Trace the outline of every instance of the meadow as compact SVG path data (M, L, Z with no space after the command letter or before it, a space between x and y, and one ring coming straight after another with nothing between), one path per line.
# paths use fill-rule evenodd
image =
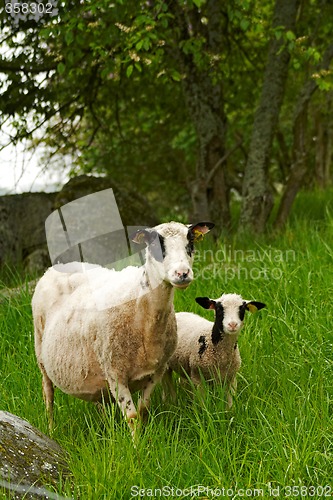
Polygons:
M332 312L333 278L333 191L302 193L298 198L288 225L283 232L268 231L266 235L255 238L245 234L238 237L223 238L215 243L208 236L197 248L195 269L197 278L186 291L176 291L175 310L189 310L213 319L213 313L196 306L195 297L205 295L215 298L226 292L240 293L244 299L264 301L268 307L253 315L248 312L239 341L242 365L238 378L238 388L232 410L225 411L223 386L206 387L203 401L182 386L177 386L178 404L162 400L161 387L155 389L147 423L141 431L136 447L132 443L128 429L117 409L110 405L102 416L94 406L55 391L55 428L51 436L67 451L72 477L55 488L50 485L45 486L63 497L84 500L146 498L289 498L320 498L333 496L333 317ZM41 390L41 377L35 360L30 300L27 285L23 284L21 294L10 298L3 298L0 304L0 408L24 418L47 434L48 427ZM14 271L7 271L2 275L2 286L18 286L19 279Z

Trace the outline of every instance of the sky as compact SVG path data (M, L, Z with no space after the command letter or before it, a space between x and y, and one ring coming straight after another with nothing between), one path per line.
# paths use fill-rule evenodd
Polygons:
M23 143L16 146L8 146L0 151L0 195L9 194L16 194L24 192L37 191L44 191L48 192L57 191L68 179L67 175L57 170L51 169L43 172L43 167L37 153L25 152ZM4 136L2 136L0 144L4 144Z

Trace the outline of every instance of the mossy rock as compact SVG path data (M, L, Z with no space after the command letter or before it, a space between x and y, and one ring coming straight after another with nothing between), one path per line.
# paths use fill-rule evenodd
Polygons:
M7 498L23 498L28 499L45 498L45 492L51 485L56 488L62 477L70 476L69 469L66 462L64 450L54 441L49 438L28 422L8 412L0 411L0 492L4 490L9 492Z

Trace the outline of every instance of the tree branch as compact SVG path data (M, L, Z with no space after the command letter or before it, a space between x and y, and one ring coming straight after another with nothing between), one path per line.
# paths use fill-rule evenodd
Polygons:
M242 137L229 151L227 151L223 157L219 159L213 167L208 174L206 178L206 184L209 185L209 183L212 179L221 165L227 160L232 153L240 147L243 141Z

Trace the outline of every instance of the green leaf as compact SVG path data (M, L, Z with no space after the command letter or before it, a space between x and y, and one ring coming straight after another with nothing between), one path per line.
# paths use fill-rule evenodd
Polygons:
M178 82L181 81L181 77L180 73L176 70L173 70L171 73L171 77L173 80Z
M63 62L59 62L57 66L57 70L60 75L61 75L65 72L66 68L65 64Z
M287 40L292 41L294 41L296 38L295 34L291 31L287 31L286 34L286 36Z
M74 38L73 32L70 30L71 31L67 31L65 35L65 40L67 44L68 45L69 45L73 42Z
M144 41L142 38L141 40L140 40L136 43L135 47L137 51L140 51L143 45Z
M196 7L200 9L202 5L204 5L206 2L206 0L193 0L193 4L194 3Z
M129 65L126 70L126 76L129 78L133 72L134 67L133 65Z
M240 25L241 29L245 32L249 28L250 24L250 22L246 19L243 18L240 23Z
M144 50L148 51L150 49L151 43L150 39L148 37L144 39L143 42L143 46Z

